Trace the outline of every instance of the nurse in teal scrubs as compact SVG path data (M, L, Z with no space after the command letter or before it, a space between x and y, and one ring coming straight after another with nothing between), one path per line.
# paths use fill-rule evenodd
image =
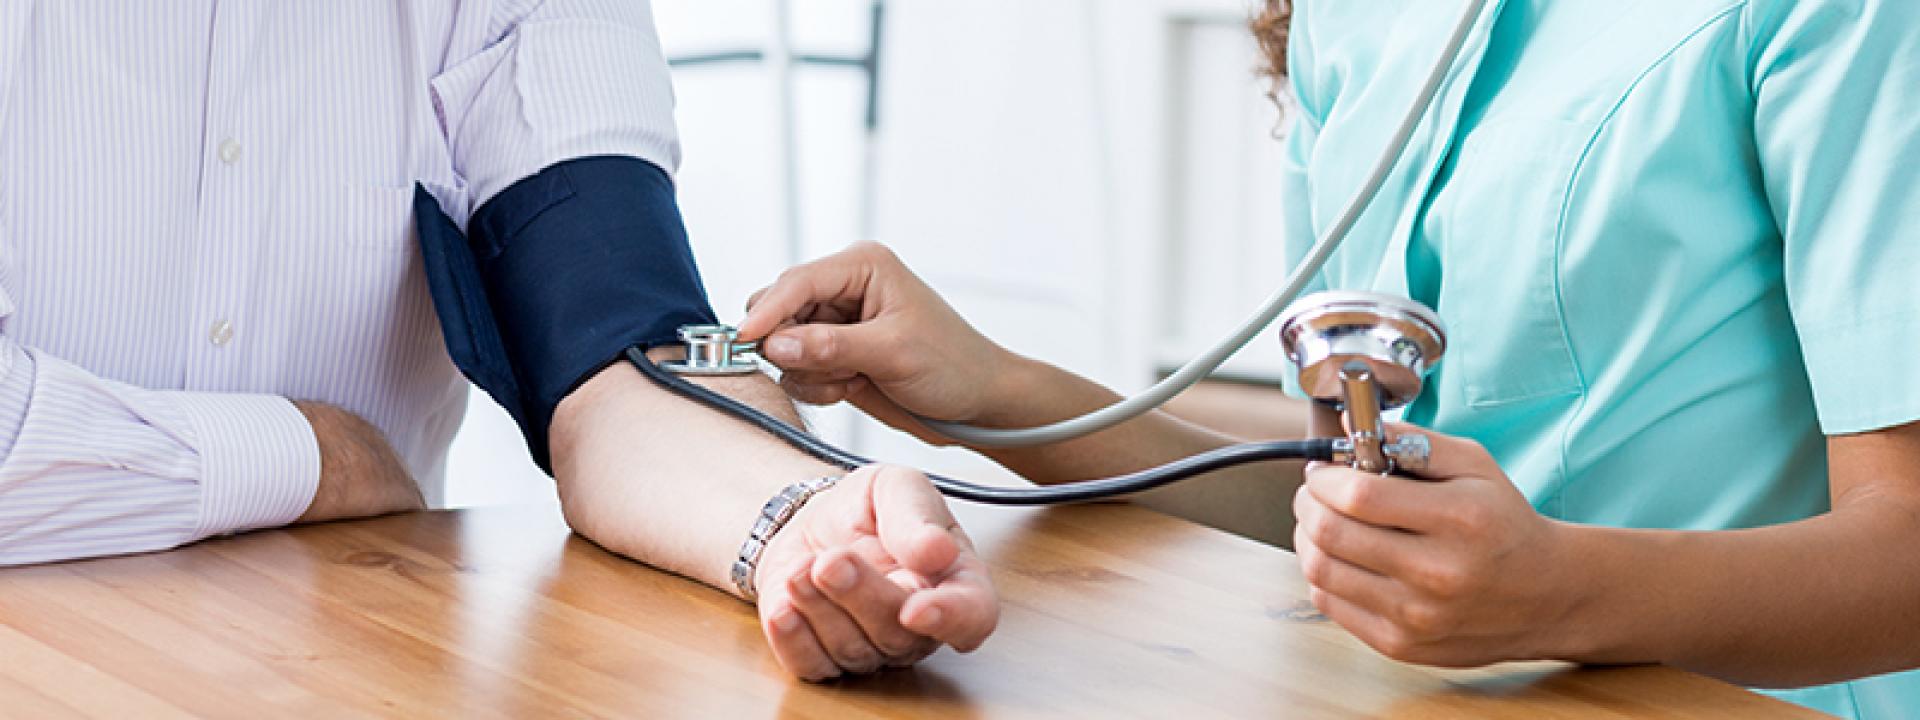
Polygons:
M1321 610L1383 653L1412 662L1459 666L1538 657L1602 663L1663 662L1746 684L1843 716L1885 718L1920 714L1920 654L1920 27L1919 0L1493 0L1394 174L1321 278L1322 286L1404 293L1437 309L1451 329L1452 353L1403 420L1439 433L1431 483L1317 466L1296 498L1296 548ZM868 245L795 270L756 297L742 333L787 371L787 389L806 402L851 401L884 420L939 443L906 414L1021 428L1072 416L1118 399L1093 383L1011 353L978 335L885 250ZM1270 0L1255 28L1292 86L1287 205L1296 258L1353 194L1436 57L1465 0ZM1062 482L1135 470L1233 441L1161 413L1046 448L985 451L1036 482Z

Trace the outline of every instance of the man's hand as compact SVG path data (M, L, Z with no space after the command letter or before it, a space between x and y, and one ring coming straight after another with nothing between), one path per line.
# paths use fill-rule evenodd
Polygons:
M307 523L366 517L423 509L424 502L417 485L379 430L353 413L328 404L309 401L294 401L314 429L321 455L321 477L312 503L296 522Z
M812 499L772 540L762 558L756 580L762 625L782 666L804 679L817 680L913 664L945 643L964 653L977 648L998 625L998 601L986 568L936 490L921 473L901 468L875 466L861 469Z
M1565 657L1561 649L1545 646L1546 638L1579 606L1576 564L1561 557L1566 526L1538 515L1482 446L1470 441L1427 433L1434 442L1433 461L1421 480L1365 473L1342 466L1315 464L1307 469L1307 481L1296 495L1296 550L1317 608L1367 643L1394 659L1431 665L1472 666L1507 660ZM1426 432L1403 426L1393 433Z
M756 577L761 625L779 662L796 676L817 679L915 661L944 642L966 651L978 646L997 623L998 601L984 568L929 481L910 470L867 468L810 499L764 551ZM792 482L839 472L736 420L655 387L627 363L616 363L597 374L561 403L551 433L559 495L568 522L577 532L610 550L734 593L729 570L762 505ZM696 378L702 384L799 425L793 406L767 377ZM677 353L655 350L654 360L674 357Z

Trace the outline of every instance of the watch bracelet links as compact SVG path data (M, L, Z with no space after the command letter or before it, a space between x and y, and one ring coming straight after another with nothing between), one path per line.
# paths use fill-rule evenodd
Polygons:
M764 505L747 538L740 547L731 569L731 580L744 598L751 603L758 599L755 577L758 564L769 540L788 523L808 500L836 484L841 478L832 476L814 478L789 485L774 496Z

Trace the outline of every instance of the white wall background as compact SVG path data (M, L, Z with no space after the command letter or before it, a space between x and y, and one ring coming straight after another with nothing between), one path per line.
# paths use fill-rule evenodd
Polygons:
M1254 73L1255 49L1243 25L1251 10L1243 0L890 0L886 16L879 135L869 144L862 130L866 82L856 69L805 67L796 70L798 205L806 256L821 256L862 238L890 244L978 327L1010 347L1133 392L1185 359L1250 312L1279 279L1276 113ZM687 161L678 176L681 201L713 302L724 320L738 320L745 297L786 266L775 103L764 67L744 64L683 68L674 76ZM482 396L476 396L451 458L447 499L450 506L552 501L552 484L530 464L510 419ZM771 29L771 0L655 0L654 7L669 55L760 47ZM1006 474L962 450L935 451L840 408L811 413L817 429L863 453L983 480ZM796 52L858 56L867 47L867 0L793 0L792 29ZM1278 343L1262 341L1228 366L1239 377L1270 377L1279 371ZM872 163L872 203L862 203L863 176Z

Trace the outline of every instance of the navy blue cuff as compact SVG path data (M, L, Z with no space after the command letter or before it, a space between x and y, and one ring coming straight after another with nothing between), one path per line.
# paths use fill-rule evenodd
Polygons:
M429 285L450 355L465 375L507 409L520 426L537 465L551 473L547 434L555 407L566 394L618 358L626 346L674 342L679 325L716 322L696 268L668 175L653 164L630 157L591 157L558 163L503 190L474 213L465 237L424 188L416 188L415 210Z

